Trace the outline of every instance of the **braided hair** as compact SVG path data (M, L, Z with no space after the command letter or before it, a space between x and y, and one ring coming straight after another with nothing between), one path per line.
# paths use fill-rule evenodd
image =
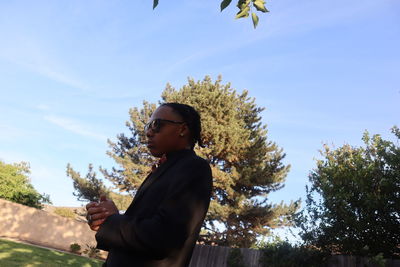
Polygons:
M199 113L191 106L184 104L172 102L170 103L164 103L160 105L163 106L167 106L171 108L172 108L172 110L183 118L183 120L187 125L191 134L191 138L192 138L190 145L192 150L196 144L197 143L200 147L204 147L204 146L201 139L201 121Z

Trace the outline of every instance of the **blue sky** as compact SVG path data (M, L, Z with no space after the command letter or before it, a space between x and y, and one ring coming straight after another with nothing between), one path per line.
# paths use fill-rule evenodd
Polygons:
M400 124L400 2L396 0L310 1L279 0L267 3L270 13L260 16L259 26L255 31L250 20L233 20L237 8L233 4L220 14L218 1L204 0L160 1L158 8L152 11L152 0L128 1L0 1L0 159L9 163L21 161L30 162L32 183L39 192L48 194L55 205L80 205L72 194L72 183L65 174L67 162L82 173L86 172L88 163L109 168L115 164L105 153L108 148L106 140L124 132L129 108L141 105L143 100L157 102L167 82L179 89L191 77L197 80L209 75L215 80L220 73L224 82L229 82L239 91L247 89L258 105L267 108L262 114L264 123L268 125L270 140L275 141L288 154L284 162L292 165L283 190L270 194L269 198L274 203L304 198L308 172L314 167L323 143L360 145L362 133L365 129L391 139L390 128Z

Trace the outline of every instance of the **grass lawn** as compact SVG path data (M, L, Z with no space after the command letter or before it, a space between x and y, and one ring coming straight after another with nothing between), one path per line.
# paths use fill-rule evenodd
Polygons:
M45 267L60 266L92 267L100 267L103 262L101 261L89 258L77 256L49 249L46 249L1 239L0 240L0 267L28 267L41 266Z

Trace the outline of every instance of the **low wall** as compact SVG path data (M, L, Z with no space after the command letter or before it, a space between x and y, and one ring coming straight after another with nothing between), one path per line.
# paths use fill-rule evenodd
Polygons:
M13 238L25 241L31 243L47 247L68 251L70 250L70 244L77 243L85 250L86 244L92 246L96 246L95 236L95 232L91 231L86 223L49 213L44 211L1 199L0 200L0 237Z
M96 246L95 236L95 232L91 231L86 223L74 219L66 218L44 211L29 207L23 205L0 199L0 237L13 238L21 240L46 247L69 251L71 243L77 243L85 250L86 244L92 246ZM192 256L190 267L226 267L229 252L230 248L226 247L197 245ZM368 264L368 260L363 258L343 255L337 255L331 257L327 266L332 267L354 267L375 266L372 264ZM244 262L246 267L260 267L259 261L262 252L258 250L242 248L241 250ZM400 260L387 260L386 267L400 267ZM105 257L107 252L102 252L100 256Z

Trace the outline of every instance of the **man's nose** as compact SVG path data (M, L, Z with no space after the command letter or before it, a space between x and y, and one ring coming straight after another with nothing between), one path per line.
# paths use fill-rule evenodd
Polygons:
M145 133L146 137L149 137L147 138L154 136L154 133L151 128L147 128L146 130L145 128Z

